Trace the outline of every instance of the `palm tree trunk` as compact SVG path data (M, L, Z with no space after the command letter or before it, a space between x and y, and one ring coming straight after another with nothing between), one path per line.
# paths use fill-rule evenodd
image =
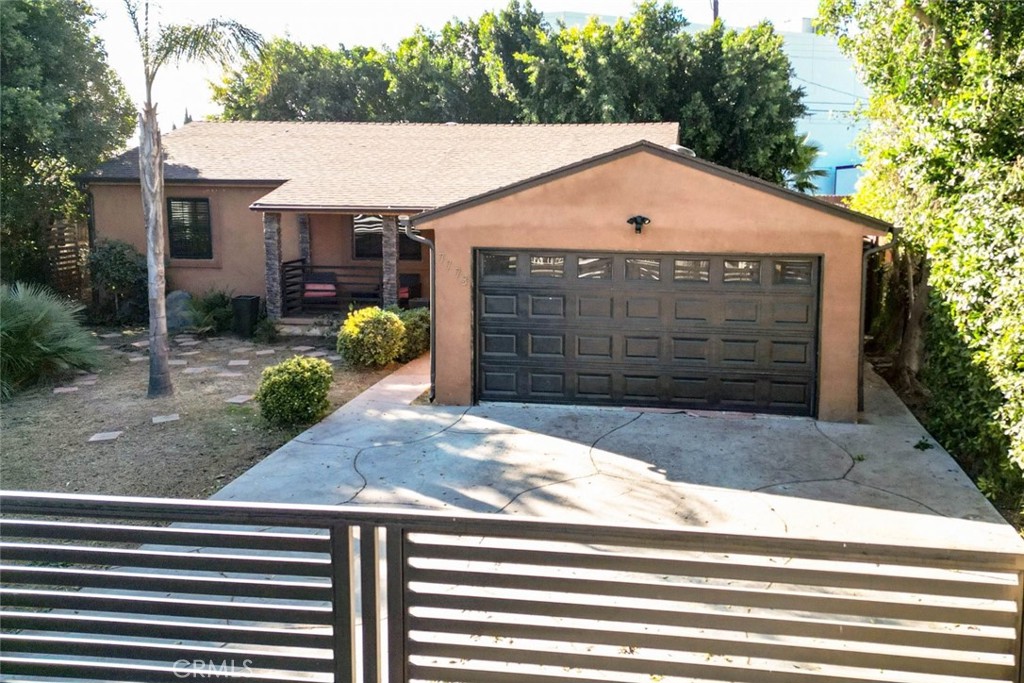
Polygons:
M139 158L143 206L147 239L147 249L150 359L148 397L152 398L171 395L173 391L168 362L169 355L165 295L166 284L164 262L163 165L160 134L156 116L155 106L147 102L140 116L140 135Z

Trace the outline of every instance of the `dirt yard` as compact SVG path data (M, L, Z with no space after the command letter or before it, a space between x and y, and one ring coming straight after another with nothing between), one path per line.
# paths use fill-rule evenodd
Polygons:
M40 387L18 394L0 408L0 487L8 489L192 498L206 498L298 433L274 429L264 422L254 401L232 404L226 400L255 393L262 369L299 353L326 357L335 366L335 381L329 397L334 410L388 374L389 370L367 371L349 369L336 357L328 339L288 338L270 345L249 343L232 337L209 338L173 336L171 350L174 397L147 400L148 361L144 330L113 331L98 330L98 342L104 347L104 362L94 375L79 375L55 386ZM115 440L89 442L95 434L122 431Z

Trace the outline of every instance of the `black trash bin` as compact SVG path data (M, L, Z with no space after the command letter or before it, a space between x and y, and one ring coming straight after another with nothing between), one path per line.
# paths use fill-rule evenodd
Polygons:
M259 317L260 303L260 297L252 295L235 296L232 301L233 315L233 329L235 333L244 338L251 338L254 334Z

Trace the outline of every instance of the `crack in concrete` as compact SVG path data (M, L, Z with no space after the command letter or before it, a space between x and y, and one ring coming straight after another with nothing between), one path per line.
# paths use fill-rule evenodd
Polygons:
M459 423L466 415L471 408L470 406L460 413L457 419L450 424L436 431L417 438L404 441L394 441L366 446L358 449L361 452L368 449L390 447L406 445L425 441L435 437L447 431ZM300 440L297 436L293 441L313 446L320 446L350 448L357 448L353 446L346 446L341 444L321 443L314 443Z
M632 419L611 429L594 440L588 450L588 456L596 473L625 481L629 481L625 478L603 472L594 458L594 450L599 442L619 430L634 423L643 417L644 413L640 412Z

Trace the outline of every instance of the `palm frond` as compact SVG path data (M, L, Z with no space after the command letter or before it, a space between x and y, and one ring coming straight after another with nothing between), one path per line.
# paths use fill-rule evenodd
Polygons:
M161 27L159 36L153 47L152 56L153 72L167 62L178 63L184 61L217 61L224 65L237 56L249 56L259 52L263 44L261 35L236 21L223 19L213 19L203 24L174 24Z

